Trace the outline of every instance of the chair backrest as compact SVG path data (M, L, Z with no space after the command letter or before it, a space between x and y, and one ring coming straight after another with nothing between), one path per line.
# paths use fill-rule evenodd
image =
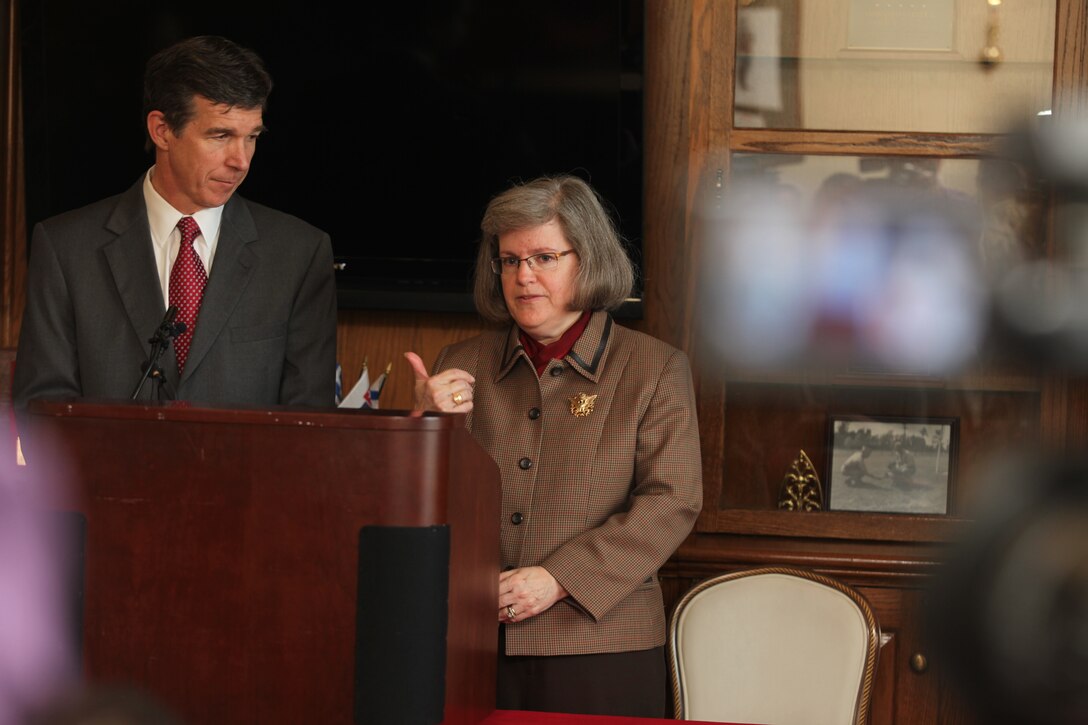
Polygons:
M858 592L836 580L806 570L784 567L770 567L728 573L699 583L680 600L671 619L668 643L676 719L770 723L777 725L861 725L867 721L880 637L878 624L868 603Z

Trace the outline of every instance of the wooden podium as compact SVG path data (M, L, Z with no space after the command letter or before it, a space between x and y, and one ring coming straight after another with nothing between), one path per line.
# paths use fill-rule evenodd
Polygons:
M39 401L32 404L23 438L29 473L69 483L56 508L82 514L82 655L86 677L93 682L126 682L145 688L191 723L272 723L437 722L411 710L437 684L446 723L477 723L494 709L500 480L497 467L464 429L462 417L387 411L301 411L293 409L224 409L163 405ZM390 717L390 709L412 716Z

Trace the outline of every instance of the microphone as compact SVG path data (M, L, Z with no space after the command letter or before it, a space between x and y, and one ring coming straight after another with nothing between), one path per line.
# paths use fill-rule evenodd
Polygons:
M177 305L171 305L167 309L163 319L158 328L154 337L149 340L150 343L160 343L164 344L168 340L184 333L186 327L184 322L175 322L178 311Z
M176 318L179 310L177 305L170 305L166 311L163 319L153 336L147 341L151 344L149 358L141 365L142 375L131 397L134 400L138 398L145 383L149 377L157 379L161 388L166 382L161 370L156 363L169 345L170 340L185 332L186 326L184 322L177 322Z

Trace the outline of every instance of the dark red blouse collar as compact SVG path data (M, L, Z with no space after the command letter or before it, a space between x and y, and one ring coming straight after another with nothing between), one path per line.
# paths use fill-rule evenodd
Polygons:
M546 345L541 344L532 338L524 330L519 330L519 340L533 364L539 377L552 359L562 359L567 355L585 330L592 316L592 312L587 310L580 317L561 337L554 342Z

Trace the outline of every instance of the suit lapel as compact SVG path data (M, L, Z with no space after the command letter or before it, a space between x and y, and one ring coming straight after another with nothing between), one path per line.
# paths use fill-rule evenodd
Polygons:
M599 310L594 312L592 317L584 332L572 347L566 358L571 362L573 368L595 383L599 381L609 348L613 322L609 313Z
M186 380L194 374L203 359L221 334L238 301L242 296L258 263L258 258L247 246L258 238L255 225L244 200L235 195L225 207L211 273L205 291L182 381Z
M139 347L146 353L149 349L149 340L159 326L165 311L165 304L159 282L143 196L143 176L137 183L121 196L117 205L106 223L106 229L118 236L103 248L115 284ZM176 360L171 349L161 359L160 364L168 380L177 380Z

